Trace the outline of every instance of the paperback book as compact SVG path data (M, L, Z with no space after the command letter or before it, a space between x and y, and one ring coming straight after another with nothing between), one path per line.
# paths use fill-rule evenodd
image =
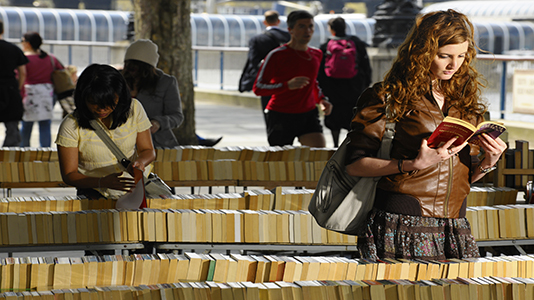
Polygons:
M439 147L451 139L457 137L459 138L453 143L453 147L460 145L466 141L471 144L480 145L480 135L484 133L495 139L503 133L506 129L503 123L492 121L485 121L480 123L477 127L466 121L453 117L447 116L443 121L436 129L428 139L427 144L430 148L435 148Z

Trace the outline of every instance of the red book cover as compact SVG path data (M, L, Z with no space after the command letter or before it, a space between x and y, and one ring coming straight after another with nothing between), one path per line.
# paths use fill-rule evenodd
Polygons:
M507 129L502 123L490 121L481 122L477 127L466 121L452 117L447 116L443 121L436 129L428 139L427 143L430 148L436 148L456 137L459 137L453 144L453 146L457 146L467 141L472 144L479 145L479 137L483 132L495 139Z

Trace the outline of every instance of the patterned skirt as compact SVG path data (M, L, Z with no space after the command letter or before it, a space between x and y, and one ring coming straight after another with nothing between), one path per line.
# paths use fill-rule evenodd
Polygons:
M390 213L374 209L368 216L367 224L358 237L358 247L361 257L373 260L384 258L397 258L435 260L451 258L480 257L477 244L471 233L469 221L465 218L447 219L406 215Z

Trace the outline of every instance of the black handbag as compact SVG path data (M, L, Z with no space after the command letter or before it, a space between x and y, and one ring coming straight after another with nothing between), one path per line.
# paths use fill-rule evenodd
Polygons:
M363 224L368 214L373 207L377 183L381 177L357 177L348 175L345 169L345 160L350 139L347 137L329 160L326 165L319 179L317 186L309 204L308 209L320 226L326 229L335 231L346 234L357 235L359 229ZM388 123L377 155L378 158L389 159L392 141L394 137L396 123Z

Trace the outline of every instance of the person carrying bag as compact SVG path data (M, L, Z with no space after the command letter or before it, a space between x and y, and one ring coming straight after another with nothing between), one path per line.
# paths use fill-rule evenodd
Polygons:
M64 182L77 188L77 195L92 199L120 197L132 191L136 185L135 179L124 173L125 163L121 164L118 159L109 149L99 137L89 122L94 119L104 128L105 134L109 136L128 160L128 170L136 168L143 172L149 172L145 169L155 160L156 156L150 133L151 124L140 102L132 98L125 79L119 71L108 65L93 64L87 67L81 74L77 82L75 92L75 100L76 110L64 118L59 128L56 141L61 173Z
M382 177L358 177L348 175L345 169L345 164L347 153L347 148L351 138L347 137L329 160L326 165L320 177L313 195L312 196L308 209L320 226L326 229L336 231L344 234L357 235L358 231L364 223L366 217L373 207L377 182ZM395 134L395 123L386 123L386 130L377 156L378 158L389 159L391 148L391 144Z
M146 178L143 178L144 186L147 197L167 197L173 195L172 189L162 180L154 173L150 172ZM123 168L123 170L127 172L131 162L122 152L106 133L104 129L99 122L95 120L91 120L90 123L94 129L96 133L113 154L116 156L120 164Z

